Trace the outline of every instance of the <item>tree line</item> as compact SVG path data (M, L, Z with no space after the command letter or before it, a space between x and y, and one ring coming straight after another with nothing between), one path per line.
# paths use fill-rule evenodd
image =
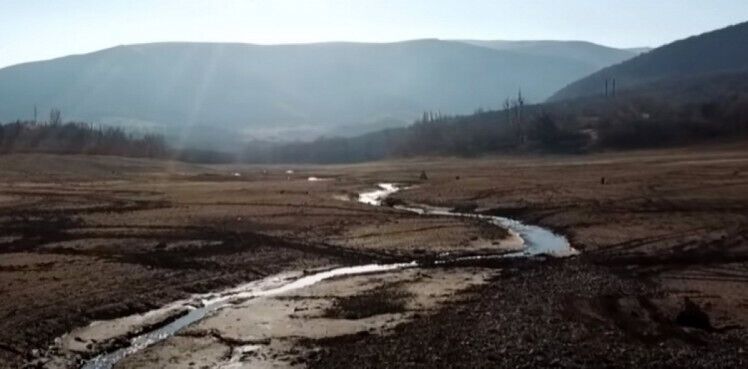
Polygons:
M48 122L20 121L0 125L0 153L23 152L111 155L178 159L183 161L207 163L245 162L250 163L347 163L420 156L455 156L470 157L489 154L538 153L576 154L613 149L619 150L681 145L711 140L742 139L748 137L748 89L727 89L719 94L710 93L706 98L685 97L662 93L627 93L546 104L526 104L521 95L514 99L505 99L502 110L486 111L480 110L471 115L456 116L427 113L408 127L387 129L350 138L324 137L308 142L250 142L244 148L228 147L221 151L170 148L161 135L136 136L114 127L103 128L80 122L62 123L59 111L53 111Z
M555 153L574 154L608 150L619 150L682 145L713 140L743 139L748 137L748 90L731 91L698 99L676 99L666 93L650 94L635 93L554 103L527 105L521 97L505 101L501 110L476 112L466 116L450 116L428 113L408 127L380 131L352 138L321 138L311 142L273 143L256 142L249 144L240 157L241 161L257 163L344 163L419 156L457 156L468 157L490 154L534 153L539 154Z
M88 123L76 122L62 123L59 111L53 110L50 115L50 120L46 122L26 121L18 121L10 123L0 124L0 154L21 153L83 154L96 155L110 155L159 158L168 156L170 152L165 140L162 136L150 134L139 136L126 133L123 129L112 127L96 127Z

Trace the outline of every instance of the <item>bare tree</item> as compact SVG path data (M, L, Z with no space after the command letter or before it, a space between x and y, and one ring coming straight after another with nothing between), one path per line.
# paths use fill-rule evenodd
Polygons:
M59 109L52 109L51 108L50 113L49 123L53 125L58 125L62 123L62 119L61 112Z
M523 110L525 102L524 97L523 99L521 88L518 93L518 97L516 103L516 110L517 128L519 137L519 142L520 144L524 143L525 139L525 135L523 123Z
M507 125L511 125L511 103L509 98L506 98L503 103L503 107L506 117Z

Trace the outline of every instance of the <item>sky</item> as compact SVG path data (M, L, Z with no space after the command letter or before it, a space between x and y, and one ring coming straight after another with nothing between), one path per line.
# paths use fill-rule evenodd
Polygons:
M0 0L0 67L26 62L88 52L124 44L170 41L235 42L271 44L340 41L384 42L423 38L527 40L531 39L584 40L615 47L659 46L681 38L748 20L748 0L423 0L106 0Z

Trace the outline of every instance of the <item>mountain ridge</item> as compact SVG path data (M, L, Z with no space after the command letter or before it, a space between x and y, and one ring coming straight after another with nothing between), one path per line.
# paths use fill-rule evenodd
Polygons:
M467 113L479 108L497 107L503 99L516 94L519 88L531 101L540 101L565 84L592 71L590 65L561 56L531 54L488 48L450 40L423 39L391 43L366 43L344 42L269 45L234 43L172 42L121 45L93 52L0 68L0 120L30 119L34 105L42 112L59 107L67 118L164 132L185 142L202 137L205 130L220 132L223 139L276 138L311 138L335 132L335 128L383 122L405 125L425 111L442 111L446 113Z
M746 22L682 39L655 49L619 64L608 67L570 84L553 94L548 101L557 101L599 95L603 94L605 81L615 79L617 87L621 90L629 89L669 79L689 78L696 76L735 71L748 67L748 51L745 47L745 41L748 37L748 22Z

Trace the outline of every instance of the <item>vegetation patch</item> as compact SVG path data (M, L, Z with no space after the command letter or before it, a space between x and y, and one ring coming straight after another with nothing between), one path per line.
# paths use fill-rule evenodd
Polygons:
M501 240L505 239L510 236L508 229L482 220L476 222L476 224L479 228L480 235L485 238L491 240Z
M363 294L356 295L337 298L329 309L326 310L323 316L328 318L356 320L383 314L388 314L401 313L406 311L406 303L412 298L412 294L401 289L396 285L388 285L378 287Z

